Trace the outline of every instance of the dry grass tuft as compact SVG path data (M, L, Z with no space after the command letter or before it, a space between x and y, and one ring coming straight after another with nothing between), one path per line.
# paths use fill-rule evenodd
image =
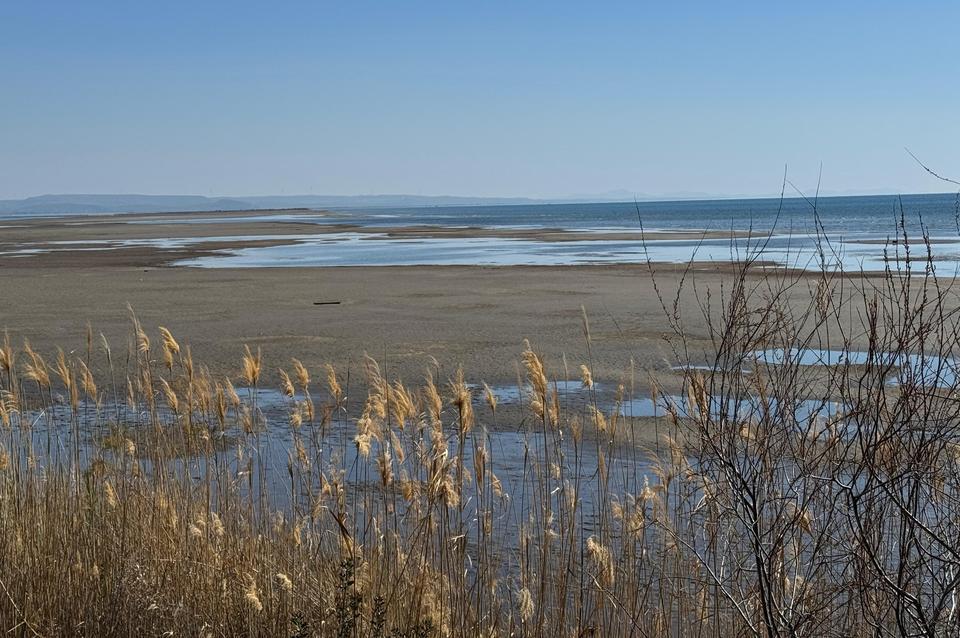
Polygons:
M578 367L585 400L570 401L529 342L519 356L532 392L521 406L501 405L489 385L475 398L464 369L438 388L435 367L417 388L391 378L370 358L360 385L325 366L326 393L314 388L307 368L295 358L273 402L263 388L263 355L245 346L238 379L214 378L163 328L157 352L133 312L130 352L116 358L107 343L95 351L92 329L87 328L85 357L57 351L53 368L26 341L19 351L5 334L0 358L0 628L13 635L570 636L713 635L820 636L955 635L960 627L954 603L960 593L960 406L951 353L960 351L958 304L948 283L924 272L898 271L859 287L829 275L806 294L804 276L770 270L755 276L749 260L719 298L697 290L709 344L696 354L680 318L664 299L679 364L705 357L707 369L687 371L679 397L651 391L664 415L649 421L624 416L633 392L632 369L606 397L588 365ZM850 350L851 334L870 346L866 363L816 368L791 359L767 364L753 354L770 346ZM638 445L643 436L657 443L651 454Z

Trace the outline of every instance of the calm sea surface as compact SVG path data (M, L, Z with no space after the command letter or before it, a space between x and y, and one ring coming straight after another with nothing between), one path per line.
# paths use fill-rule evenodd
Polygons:
M695 201L606 203L502 206L475 206L341 211L362 223L372 225L421 224L447 226L518 227L553 227L571 229L637 229L641 221L646 229L679 230L745 230L750 228L783 232L813 232L815 219L813 202L791 197L782 201L778 199L702 200ZM820 198L816 203L816 212L824 228L831 233L882 238L895 232L901 209L910 229L919 230L921 219L932 235L958 236L957 211L957 194L833 197Z

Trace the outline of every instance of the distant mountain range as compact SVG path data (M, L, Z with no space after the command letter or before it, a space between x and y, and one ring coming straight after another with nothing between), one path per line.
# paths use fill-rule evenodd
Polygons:
M656 196L639 195L623 190L589 195L585 194L553 199L407 195L399 194L339 196L329 195L254 196L234 197L213 197L186 195L91 194L72 194L44 195L22 199L0 200L0 216L34 216L71 214L172 212L306 208L312 209L391 208L445 206L552 204L568 203L648 201L730 199L751 198L746 196L718 196L705 193L684 192ZM832 193L829 195L852 195L852 193Z
M231 197L213 197L181 195L64 194L39 196L16 200L0 200L0 215L24 215L22 216L134 212L169 212L305 208L317 209L334 208L413 207L430 206L540 204L558 200L543 200L527 198L497 198L442 196L386 195L333 196L313 195Z
M285 209L292 208L331 209L490 205L511 205L629 201L635 198L642 201L676 199L709 199L708 195L700 193L686 193L669 196L636 196L628 191L613 191L602 194L584 195L550 199L511 197L428 196L397 194L341 196L325 195L214 197L185 195L73 194L45 195L13 200L0 200L0 216L30 216L103 213L124 213Z

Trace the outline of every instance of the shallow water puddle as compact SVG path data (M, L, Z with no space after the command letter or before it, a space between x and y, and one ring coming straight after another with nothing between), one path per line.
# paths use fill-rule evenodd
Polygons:
M843 408L839 403L815 399L802 399L786 404L770 399L765 402L757 397L741 398L722 398L714 396L710 398L710 417L715 420L725 417L735 421L757 421L765 418L777 420L787 418L792 412L792 419L800 426L809 424L818 419L826 420L843 414ZM638 418L667 416L672 409L682 418L696 417L699 413L699 408L691 405L688 398L675 395L659 397L655 402L652 398L638 398L622 402L620 409L621 416Z
M858 366L870 365L891 370L886 384L896 386L909 384L921 386L947 388L956 387L960 378L960 362L953 358L930 355L914 355L890 353L886 352L870 353L862 351L811 349L771 349L754 352L755 361L762 364L835 367L847 365Z
M498 404L515 404L530 400L533 395L533 389L528 385L505 384L489 386L491 393L496 400ZM591 396L591 389L584 387L580 380L561 380L559 381L551 381L548 385L549 391L556 391L561 398L586 399ZM483 385L473 384L467 384L473 393L474 402L486 402L486 390ZM606 386L595 382L593 391L599 392Z
M196 414L194 420L195 431L207 432L215 446L211 457L205 457L191 437L181 436L185 423L185 415L172 413L159 400L153 414L145 405L133 410L124 405L81 403L77 411L62 403L34 412L26 412L13 423L12 449L20 449L20 462L26 462L26 440L39 464L78 461L83 468L102 456L110 457L129 439L137 445L139 461L149 468L152 456L144 454L155 444L158 426L168 444L164 453L172 467L184 468L200 480L209 462L249 468L251 486L264 485L275 506L301 500L317 488L308 482L291 484L290 466L295 465L299 440L310 450L311 463L323 468L330 463L346 470L346 480L358 488L358 495L378 482L375 460L382 445L395 445L390 441L373 440L369 459L361 458L356 442L356 419L341 413L324 427L306 424L298 429L291 428L289 414L304 396L289 397L276 390L237 387L241 409L230 408L226 429L219 429L212 417ZM566 478L582 482L596 480L600 445L579 445L568 435L547 443L537 420L525 419L490 429L488 419L478 419L478 424L466 436L463 448L464 462L472 467L475 447L485 447L489 453L489 467L500 478L507 493L521 494L535 473L545 471L541 464L545 458ZM551 383L558 393L563 411L580 415L587 424L594 404L608 416L617 407L624 418L618 428L646 428L651 426L638 418L664 416L673 408L681 418L698 413L685 396L665 395L657 398L639 397L617 403L601 388L585 389L578 379ZM710 399L711 418L747 422L786 420L789 427L819 435L827 418L841 416L841 405L804 399L786 406L756 398L723 399ZM625 443L617 443L604 452L613 487L626 488L649 471L650 461L646 454ZM519 403L530 401L530 389L515 385L501 385L491 389L500 401ZM242 434L239 412L253 410L258 426L253 434ZM404 446L417 446L418 429L394 432ZM451 455L457 453L457 433L453 429L446 436ZM484 402L483 389L473 388L474 401Z

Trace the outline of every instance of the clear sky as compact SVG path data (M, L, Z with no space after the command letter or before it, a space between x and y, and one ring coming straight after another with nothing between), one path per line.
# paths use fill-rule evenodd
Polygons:
M184 2L3 0L0 4L0 199L51 193L128 193L217 195L390 193L552 197L623 189L640 194L767 194L778 191L785 164L798 186L811 188L822 161L825 192L919 192L952 190L923 173L904 150L907 146L937 171L960 177L960 2L717 2L533 3L499 2Z

